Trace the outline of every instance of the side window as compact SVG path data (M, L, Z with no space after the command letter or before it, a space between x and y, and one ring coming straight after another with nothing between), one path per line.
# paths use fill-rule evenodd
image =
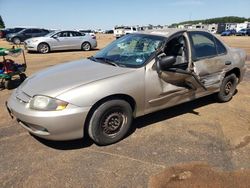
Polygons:
M226 53L227 51L224 45L216 38L215 39L216 45L218 54L221 55Z
M62 33L63 32L60 32L54 35L52 36L55 37L61 37Z
M69 32L61 32L60 37L69 37Z
M32 33L32 29L28 29L23 32L26 34Z
M207 33L203 32L192 32L191 31L190 36L192 43L193 50L192 51L193 58L197 60L202 58L216 56L217 54L216 46L214 42L214 37L211 35Z
M72 36L75 37L81 36L81 34L77 32L71 32Z
M35 33L40 33L42 31L38 29L33 29L32 32Z

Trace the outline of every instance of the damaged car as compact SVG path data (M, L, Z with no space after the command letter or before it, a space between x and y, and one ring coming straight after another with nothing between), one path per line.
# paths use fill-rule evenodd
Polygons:
M240 49L230 48L212 34L204 31L190 30L170 30L148 31L127 35L113 42L93 56L88 58L54 66L36 73L25 80L12 94L6 103L7 108L11 116L16 119L18 123L32 134L50 140L70 140L84 137L85 133L99 145L108 145L119 141L125 137L132 125L132 120L137 117L215 93L219 102L228 102L235 93L237 85L242 81L246 68L245 64L246 53Z

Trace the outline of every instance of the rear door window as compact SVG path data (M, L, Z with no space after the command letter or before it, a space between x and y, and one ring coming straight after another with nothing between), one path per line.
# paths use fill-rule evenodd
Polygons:
M217 51L216 46L214 41L214 37L210 34L205 32L191 32L189 33L192 45L192 55L194 60L196 60L204 58L212 57L217 55Z
M217 51L218 55L222 55L227 53L227 51L224 45L216 38L214 38L215 40L216 45L217 49Z

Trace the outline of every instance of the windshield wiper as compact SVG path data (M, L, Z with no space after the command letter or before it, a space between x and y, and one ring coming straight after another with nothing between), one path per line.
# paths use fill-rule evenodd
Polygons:
M93 56L89 57L89 59L94 61L97 62L98 60L102 62L103 63L110 64L108 65L117 66L115 67L119 66L119 65L115 63L111 60L103 57L96 57Z

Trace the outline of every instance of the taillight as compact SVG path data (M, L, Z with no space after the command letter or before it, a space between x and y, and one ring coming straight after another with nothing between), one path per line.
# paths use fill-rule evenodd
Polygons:
M92 39L96 39L96 36L95 35L91 35Z

